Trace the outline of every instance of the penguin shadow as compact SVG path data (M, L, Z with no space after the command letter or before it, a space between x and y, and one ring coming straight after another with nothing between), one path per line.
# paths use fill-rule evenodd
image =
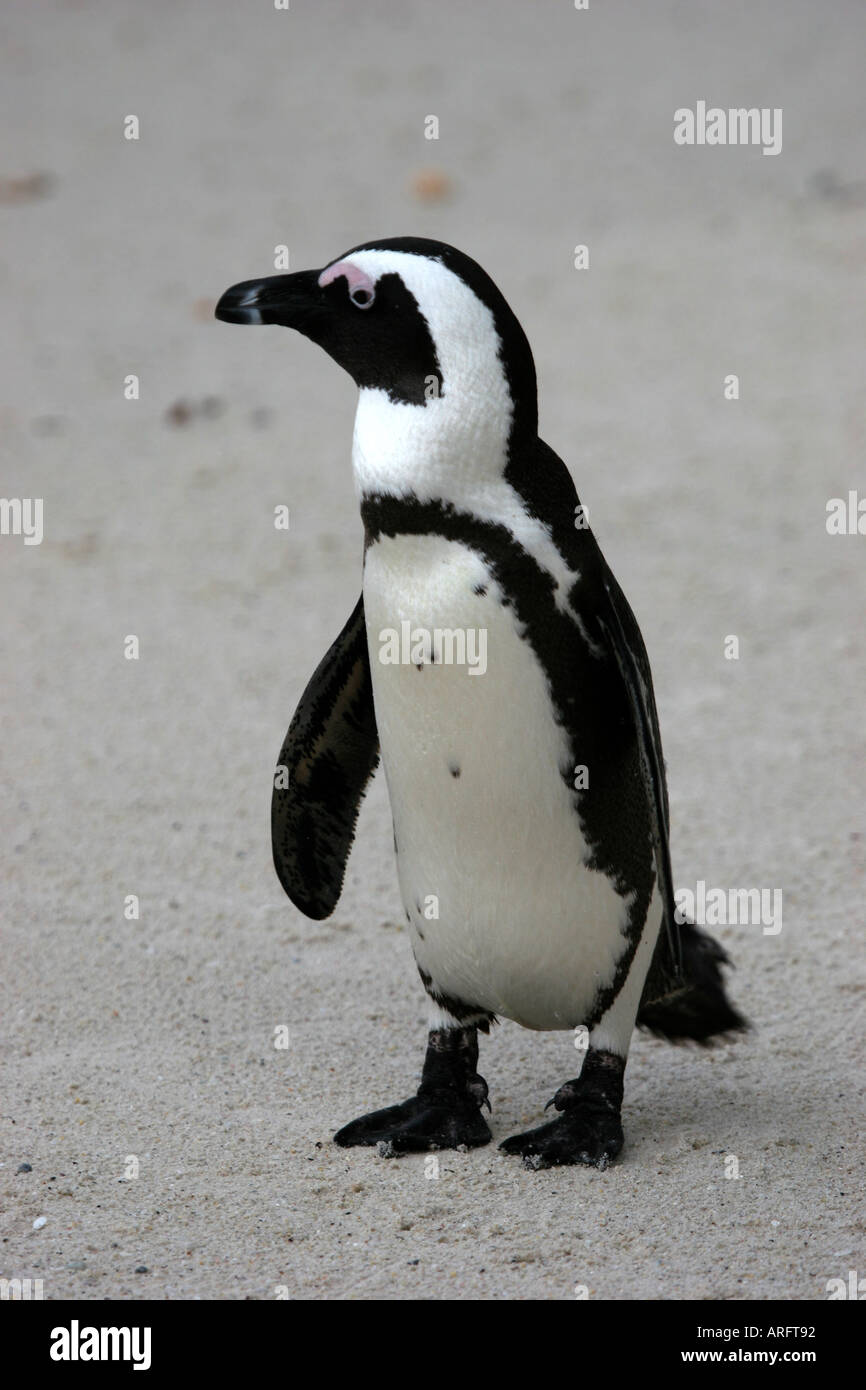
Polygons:
M733 1050L749 1046L741 1040L708 1050L692 1047L682 1049L675 1079L660 1054L657 1062L653 1055L656 1049L662 1054L669 1049L667 1044L650 1042L630 1086L627 1079L623 1115L625 1141L618 1164L639 1163L661 1157L667 1160L683 1159L697 1151L705 1153L710 1167L718 1166L724 1156L738 1156L742 1162L767 1162L766 1155L781 1147L799 1147L801 1134L827 1124L826 1097L788 1089L769 1090L757 1080L764 1067L759 1053L754 1049L749 1056Z

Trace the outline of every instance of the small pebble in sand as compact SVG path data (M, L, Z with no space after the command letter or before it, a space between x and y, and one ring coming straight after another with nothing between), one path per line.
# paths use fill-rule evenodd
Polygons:
M46 414L35 417L31 422L31 431L34 436L43 438L56 437L64 433L64 423L63 418L57 415Z
M34 1230L42 1229L47 1223L47 1216L39 1216L33 1221L32 1226Z
M207 419L217 419L226 411L226 405L222 398L215 395L208 395L199 402L190 402L184 399L179 399L166 409L165 418L167 424L175 428L183 428L198 416Z
M172 427L177 428L186 426L192 420L193 412L188 402L181 400L176 401L166 410L165 417L166 422Z
M32 1171L32 1166L28 1163L25 1162L20 1164L17 1169L17 1173L23 1173Z
M446 199L453 192L451 179L443 170L435 168L421 169L413 175L411 182L411 191L418 200L424 202L437 202Z
M8 205L33 201L49 196L53 189L55 180L52 175L44 172L37 172L29 175L9 178L0 178L0 203Z

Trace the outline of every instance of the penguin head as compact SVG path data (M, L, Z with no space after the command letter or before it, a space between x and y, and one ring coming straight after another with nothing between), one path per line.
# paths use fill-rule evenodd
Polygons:
M233 323L284 325L295 329L318 344L351 375L363 393L374 393L384 404L422 409L442 426L476 423L482 407L499 416L507 434L537 429L535 373L531 350L519 322L489 276L470 257L441 242L418 238L393 238L366 243L348 251L321 269L242 282L227 290L216 305L216 318Z

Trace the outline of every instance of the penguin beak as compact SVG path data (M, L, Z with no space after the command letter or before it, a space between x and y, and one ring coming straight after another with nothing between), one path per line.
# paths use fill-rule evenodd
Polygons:
M233 286L222 295L215 308L215 317L221 321L243 324L279 324L304 332L310 315L317 307L318 271L306 271L242 282Z

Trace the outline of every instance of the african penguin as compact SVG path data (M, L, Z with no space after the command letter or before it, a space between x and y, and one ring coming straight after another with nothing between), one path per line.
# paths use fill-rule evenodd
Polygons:
M363 592L346 625L316 670L293 717L278 763L289 771L272 792L272 838L276 873L295 906L312 919L326 918L337 905L362 797L381 755L392 809L399 881L417 966L432 1009L420 1089L413 1098L350 1122L334 1136L338 1145L377 1145L386 1154L486 1144L493 1136L481 1112L489 1091L478 1071L478 1035L501 1015L533 1030L572 1030L584 1053L581 1072L553 1096L557 1118L501 1144L531 1167L583 1163L604 1167L622 1148L623 1075L635 1022L669 1038L702 1041L747 1026L726 997L720 968L728 958L712 937L674 916L665 773L649 663L638 625L587 524L568 469L538 436L535 365L525 333L495 285L474 261L448 245L415 237L367 242L317 270L242 282L221 296L215 316L230 323L284 324L312 339L352 375L359 388L352 457L365 534Z

